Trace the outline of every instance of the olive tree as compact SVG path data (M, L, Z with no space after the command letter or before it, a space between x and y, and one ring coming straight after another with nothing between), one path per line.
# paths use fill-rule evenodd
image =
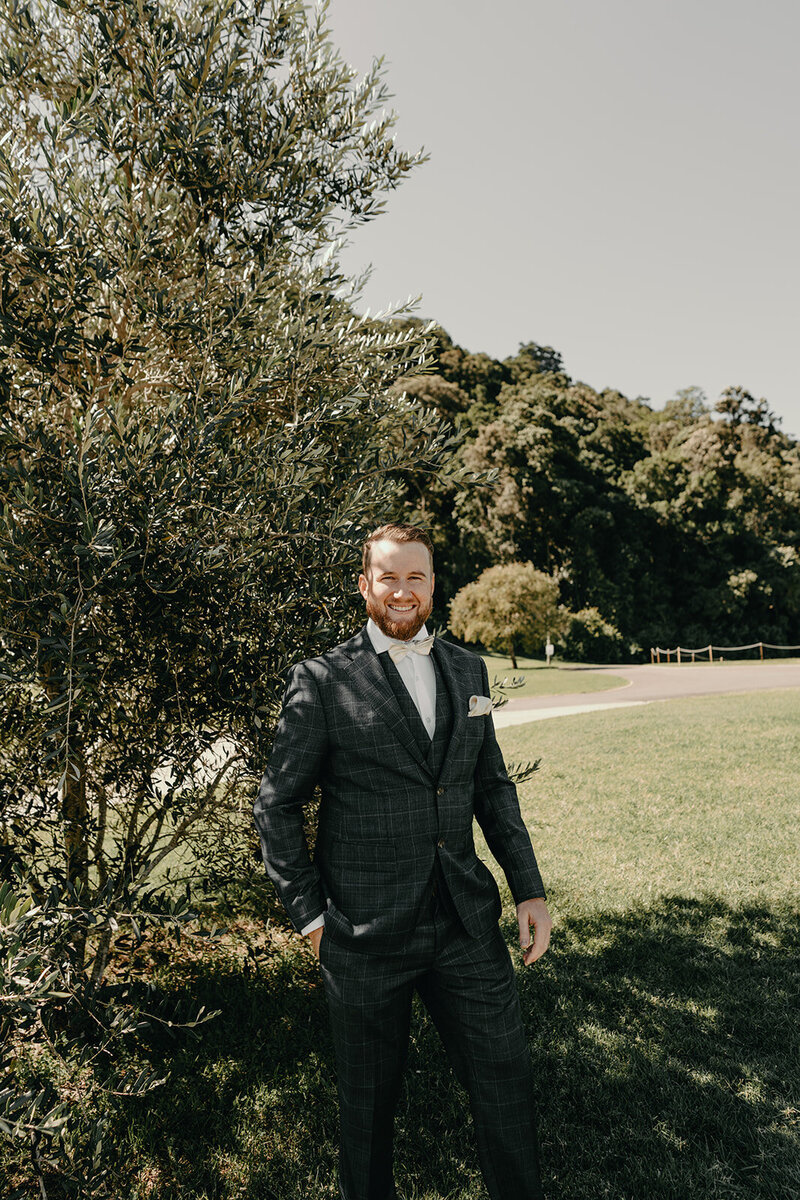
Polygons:
M54 1005L65 1080L80 1046L67 1040L64 1005L85 1003L102 981L116 928L140 929L149 914L180 919L188 911L163 882L178 870L191 877L202 854L225 855L220 819L233 811L245 831L253 780L263 767L288 663L339 638L352 625L357 547L366 529L400 511L400 479L447 474L455 443L448 426L391 385L428 362L426 335L417 325L355 317L352 289L336 266L339 238L381 212L386 196L422 158L395 147L380 66L359 79L331 46L324 11L288 0L11 0L0 14L0 397L0 864L14 884L3 896L0 941L8 968L2 1036L10 1047ZM34 1141L60 1127L59 1104L19 1096L0 1088L0 1125ZM225 866L242 869L242 834L229 845Z
M336 262L336 239L379 212L386 195L420 159L395 148L380 70L358 80L332 48L322 12L285 0L150 0L40 0L4 8L0 148L1 301L0 611L2 779L6 857L34 864L34 882L62 881L84 908L92 898L127 907L187 838L263 765L286 665L339 637L352 620L351 574L363 530L393 511L400 472L436 473L452 456L451 432L413 401L389 391L396 378L426 361L426 340L418 327L356 318ZM111 927L106 926L93 962L101 975Z

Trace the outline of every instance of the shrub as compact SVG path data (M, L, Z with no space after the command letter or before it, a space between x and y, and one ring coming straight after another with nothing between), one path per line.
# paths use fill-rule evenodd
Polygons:
M567 660L578 662L604 662L615 663L623 661L628 657L628 648L622 636L613 624L606 620L596 607L586 607L575 613L571 614L565 631L559 640L559 648Z

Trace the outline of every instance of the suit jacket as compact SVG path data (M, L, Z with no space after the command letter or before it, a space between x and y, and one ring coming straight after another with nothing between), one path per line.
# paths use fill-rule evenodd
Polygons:
M297 930L325 911L326 937L367 950L390 950L414 927L428 901L436 863L465 929L476 936L484 935L501 913L499 891L491 873L475 853L472 818L476 817L491 850L504 871L516 903L545 894L529 836L521 817L516 791L507 774L490 717L467 718L470 695L490 693L486 666L478 656L438 638L434 644L435 662L450 694L453 733L437 773L404 716L364 627L355 637L320 656L300 663L290 672L271 756L253 809L266 867ZM321 796L314 860L310 857L303 830L303 811L319 784Z

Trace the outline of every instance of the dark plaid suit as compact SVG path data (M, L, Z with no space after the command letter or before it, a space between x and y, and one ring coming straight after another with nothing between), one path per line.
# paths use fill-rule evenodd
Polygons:
M438 639L432 649L437 681L436 733L431 741L390 659L376 654L364 629L354 639L292 669L270 761L254 809L268 872L298 931L324 910L325 928L320 951L336 1049L341 1109L340 1185L344 1200L389 1200L393 1195L391 1148L393 1119L406 1048L412 991L419 991L440 1031L457 1073L469 1092L483 1171L492 1200L535 1200L539 1196L531 1074L510 959L497 927L501 906L495 878L475 854L472 826L476 816L491 850L504 871L516 903L545 894L531 844L488 717L468 718L469 696L490 691L485 665L477 656ZM314 862L310 861L302 830L302 811L318 783L322 794Z

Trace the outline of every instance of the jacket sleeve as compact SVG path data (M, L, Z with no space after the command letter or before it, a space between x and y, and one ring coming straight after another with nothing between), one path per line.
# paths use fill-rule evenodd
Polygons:
M491 852L505 873L515 904L546 895L528 831L522 819L515 785L509 779L491 719L486 717L484 739L475 770L475 814ZM485 696L490 694L488 675L485 663L481 661L482 678Z
M318 687L308 663L299 663L292 671L289 677L271 754L254 807L254 820L261 839L265 867L291 920L298 931L324 912L327 906L318 870L311 861L303 828L303 809L312 798L328 749L327 725Z

